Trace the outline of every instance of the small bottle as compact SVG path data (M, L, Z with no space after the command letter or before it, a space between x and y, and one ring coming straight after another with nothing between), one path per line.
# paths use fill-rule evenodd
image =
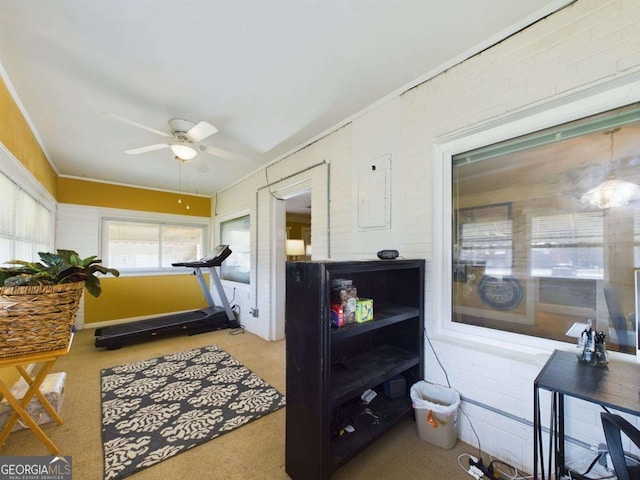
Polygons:
M606 345L605 336L604 332L600 331L594 335L594 351L592 357L592 364L598 366L606 366L609 361L609 354Z
M583 331L578 339L578 343L576 349L576 355L579 362L589 364L592 362L593 350L594 347L593 342L593 336L595 332L591 329L592 322L589 318L587 328Z

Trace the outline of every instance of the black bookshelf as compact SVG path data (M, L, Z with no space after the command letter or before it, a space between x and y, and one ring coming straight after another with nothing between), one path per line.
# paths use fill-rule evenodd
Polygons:
M286 289L286 390L287 396L286 429L286 471L292 479L325 479L356 455L387 432L405 417L414 414L408 388L423 377L424 347L424 260L383 260L378 261L320 262L288 262ZM374 319L368 322L351 324L338 328L331 326L331 279L351 278L360 298L373 298ZM384 394L384 382L401 374L406 382L405 396L390 398ZM359 397L367 389L373 389L378 394L370 404L364 406ZM351 433L346 428L347 424L354 428Z

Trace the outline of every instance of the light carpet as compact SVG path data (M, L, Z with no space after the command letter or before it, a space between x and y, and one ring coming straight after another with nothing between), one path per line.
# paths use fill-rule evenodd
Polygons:
M285 406L285 397L218 346L214 345L101 370L102 430L104 457L104 479L111 480L124 478L257 419Z

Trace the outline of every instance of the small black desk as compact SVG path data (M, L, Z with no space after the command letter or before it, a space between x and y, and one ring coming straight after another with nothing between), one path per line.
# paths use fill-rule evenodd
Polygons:
M538 480L538 463L542 468L542 479L545 479L542 451L542 429L540 415L539 388L552 392L552 402L555 413L550 427L555 455L555 478L559 478L567 473L565 465L564 434L564 395L569 396L631 414L640 416L640 365L633 363L611 361L607 367L597 367L579 363L575 353L555 350L534 381L534 478Z

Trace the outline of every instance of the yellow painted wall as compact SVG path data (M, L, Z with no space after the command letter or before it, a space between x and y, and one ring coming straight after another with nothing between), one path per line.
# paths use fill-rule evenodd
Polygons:
M310 227L310 222L308 223L291 222L287 221L286 224L287 230L289 234L289 238L294 239L303 239L302 232L302 227Z
M0 140L46 189L51 193L54 198L58 199L57 182L57 174L48 161L35 137L6 86L2 78L0 78Z
M115 319L137 317L151 315L160 315L164 313L205 308L207 304L196 277L190 274L183 275L164 275L140 277L101 277L101 284L103 291L100 297L96 298L84 293L85 323L109 321ZM208 283L208 275L204 278Z
M63 203L134 210L206 217L210 217L211 211L211 198L207 197L187 195L111 184L65 177L58 177L58 202ZM182 203L177 202L181 197ZM190 208L186 209L187 204Z

